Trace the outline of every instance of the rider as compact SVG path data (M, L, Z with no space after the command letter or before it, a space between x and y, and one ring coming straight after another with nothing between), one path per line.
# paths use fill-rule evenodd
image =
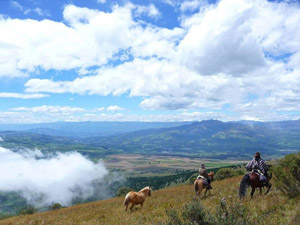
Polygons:
M252 169L257 169L261 171L261 173L265 176L267 181L269 180L269 177L267 171L268 171L268 167L264 160L261 159L260 154L259 152L255 152L257 153L255 154L253 159L246 165L246 169L249 171L254 170Z
M211 189L212 189L211 182L211 181L210 177L209 177L204 163L202 163L199 170L199 174L205 178L207 179L208 183L208 188Z

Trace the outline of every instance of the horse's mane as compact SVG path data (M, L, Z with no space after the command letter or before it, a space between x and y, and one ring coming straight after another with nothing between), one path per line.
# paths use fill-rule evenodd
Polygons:
M147 190L150 190L150 187L148 186L144 188L139 191L140 192Z

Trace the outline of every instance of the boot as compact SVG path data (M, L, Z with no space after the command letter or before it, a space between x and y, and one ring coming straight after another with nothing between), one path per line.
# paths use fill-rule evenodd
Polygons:
M210 183L208 186L208 189L213 189Z

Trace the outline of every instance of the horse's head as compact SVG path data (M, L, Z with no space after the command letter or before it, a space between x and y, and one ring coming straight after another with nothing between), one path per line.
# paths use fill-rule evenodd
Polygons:
M148 195L150 198L151 194L151 189L152 188L148 187L149 188Z
M207 176L211 177L211 181L213 181L214 172L211 172L207 174L209 175Z

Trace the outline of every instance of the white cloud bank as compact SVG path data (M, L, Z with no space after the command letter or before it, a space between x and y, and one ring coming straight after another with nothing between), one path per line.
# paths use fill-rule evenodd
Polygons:
M6 192L13 191L19 192L24 197L32 204L48 206L53 203L58 202L63 205L70 205L73 199L77 197L84 198L90 197L94 191L92 184L93 181L103 179L108 172L102 163L94 163L76 152L62 153L47 157L38 150L32 151L14 152L8 149L0 147L0 191Z

